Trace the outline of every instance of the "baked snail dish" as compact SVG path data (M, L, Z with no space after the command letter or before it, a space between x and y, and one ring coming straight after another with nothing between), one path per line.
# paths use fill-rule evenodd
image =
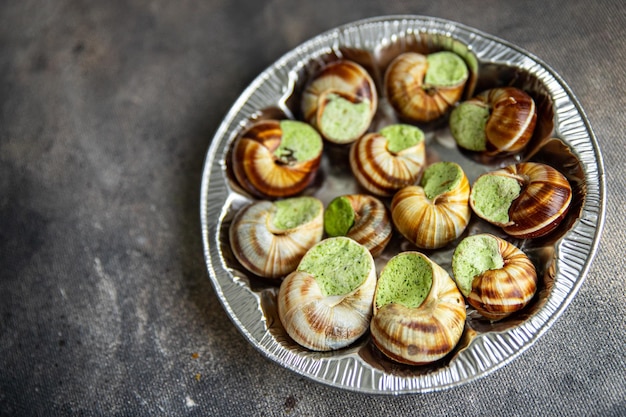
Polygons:
M455 53L447 51L442 51L425 55L413 52L407 52L399 55L391 62L385 73L384 84L387 99L401 119L416 122L430 122L446 114L461 98L469 75L469 71L463 59Z
M481 218L494 225L501 227L504 232L511 236L518 238L534 238L546 235L557 228L569 209L572 197L572 189L566 177L555 169L545 164L532 162L525 162L512 165L480 175L473 184L470 196L470 205L473 211Z
M376 258L385 248L391 239L392 235L392 223L386 207L382 202L373 196L365 194L352 194L335 197L329 204L324 213L324 228L327 235L331 237L340 236L346 236L365 246L371 253Z
M454 349L463 334L466 316L465 302L462 295L448 273L422 253L410 251L401 253L391 258L381 272L376 287L370 331L373 343L381 352L394 361L412 365L421 365L436 361L444 357Z
M318 198L303 196L274 201L255 201L240 209L235 216L229 228L229 236L231 248L234 255L244 268L259 276L267 278L280 278L294 270L308 249L320 241L323 236L323 204Z
M368 133L356 141L351 147L349 158L351 170L360 185L372 194L379 196L390 196L403 186L415 184L418 180L424 168L426 156L423 130L416 127L404 124L394 124L386 127L377 132Z
M351 60L339 60L326 65L309 81L302 95L301 107L304 119L318 130L324 138L333 143L342 144L351 143L361 136L369 127L376 112L378 104L378 97L376 87L371 77L363 67Z
M501 154L515 153L525 148L532 136L536 125L537 113L535 103L532 97L522 90L514 87L501 87L487 90L460 104L451 113L449 123L451 132L456 142L460 147L471 151L482 152L490 156Z
M455 249L452 259L452 265L453 275L458 287L469 303L483 316L493 321L500 320L525 307L533 297L537 288L537 277L535 267L523 251L505 240L490 234L479 234L464 238Z
M241 134L234 144L231 161L233 171L239 185L254 196L262 198L276 198L293 196L303 191L314 179L320 164L323 150L323 142L318 132L312 127L306 123L292 120L264 120L255 123Z
M300 345L313 351L327 351L339 349L350 345L367 331L371 319L373 297L376 285L376 271L373 258L366 248L348 237L334 237L322 240L308 251L302 259L296 270L288 275L281 284L278 295L278 312L280 320L289 336Z
M391 204L391 214L393 223L403 236L418 247L424 249L434 249L441 248L459 237L467 226L471 217L471 211L468 203L470 192L470 188L468 179L461 167L457 164L452 162L438 162L429 166L425 171L419 185L403 187L393 196Z

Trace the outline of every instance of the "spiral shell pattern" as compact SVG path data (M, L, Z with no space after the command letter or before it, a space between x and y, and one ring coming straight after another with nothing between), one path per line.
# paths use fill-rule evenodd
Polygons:
M465 304L462 295L454 282L445 270L422 254L418 252L412 252L425 258L430 263L433 275L432 286L427 297L418 308L409 308L401 304L393 303L378 308L374 304L374 312L370 327L372 340L382 353L388 357L398 362L414 365L420 365L433 362L442 358L452 351L461 338L464 328L466 316Z
M535 128L537 116L535 104L531 96L520 89L512 87L502 87L488 90L481 93L474 99L485 103L491 108L491 113L485 127L485 134L487 141L487 154L513 153L523 149L531 138Z
M280 229L273 226L273 217L277 211L274 203L269 201L260 201L254 202L239 210L233 219L229 231L230 244L233 253L237 259L246 269L255 274L267 278L280 278L295 270L298 264L308 249L320 241L323 235L323 206L321 201L316 199L319 206L318 214L309 221L290 229Z
M319 130L324 137L332 142L347 143L354 141L366 131L377 109L378 103L378 95L374 81L365 69L355 62L344 59L327 64L315 75L307 85L302 95L301 106L304 120ZM321 119L330 97L333 93L354 104L364 103L368 105L369 121L364 124L362 129L354 133L353 137L347 139L343 138L335 138L324 129Z
M498 170L483 174L508 177L516 179L521 185L521 193L512 203L509 209L509 222L497 225L501 226L504 232L511 236L519 238L534 238L546 235L557 228L569 209L572 197L572 189L566 177L560 172L548 165L541 163L525 162L507 166ZM473 209L476 202L470 197L470 205Z
M280 320L286 331L296 343L311 350L318 351L327 351L339 349L348 346L359 338L368 330L372 314L372 304L376 283L376 273L374 261L368 251L369 272L361 284L351 292L341 295L324 295L315 277L310 273L299 270L294 271L285 278L280 287L278 297L278 311Z
M391 239L392 233L392 224L387 209L383 203L375 197L364 194L354 194L345 196L350 202L355 212L355 222L346 235L366 247L371 253L373 257L377 257L385 248Z
M274 153L281 143L283 133L280 122L276 120L264 120L254 124L241 135L234 144L231 161L234 173L238 183L255 197L270 198L289 197L302 192L314 179L321 161L322 152L312 159L300 161L279 158Z
M360 185L376 196L387 197L393 195L396 191L405 186L414 184L418 181L425 164L426 154L424 141L396 153L389 151L387 146L388 140L381 133L368 133L356 141L351 147L349 158L351 170Z
M535 267L524 252L506 240L492 236L498 243L499 251L504 261L504 266L500 269L487 270L473 279L471 292L467 298L468 303L475 308L483 316L493 321L502 319L526 306L535 294L537 286L537 277Z
M413 52L406 52L396 57L389 66L385 74L384 83L387 99L402 118L417 122L430 122L444 115L462 96L466 80L452 86L424 86L424 80L428 67L427 56Z
M428 249L434 249L441 248L460 236L468 225L471 215L471 210L469 204L470 184L464 172L458 185L451 190L438 195L432 200L427 197L423 187L419 186L408 186L401 189L393 196L391 204L391 213L393 223L401 234L419 248Z

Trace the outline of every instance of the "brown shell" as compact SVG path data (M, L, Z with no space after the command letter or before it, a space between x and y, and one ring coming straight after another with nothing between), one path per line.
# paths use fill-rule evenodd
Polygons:
M361 66L355 62L348 60L339 60L326 65L315 75L307 85L302 95L301 106L304 120L316 128L328 140L332 142L339 142L320 127L320 119L328 102L328 95L336 94L353 103L369 102L370 121L376 112L378 104L378 96L375 84L368 72ZM368 129L369 125L346 143L351 142L359 138Z
M430 122L444 115L457 102L461 99L466 80L452 86L424 86L424 78L428 69L427 56L413 52L406 52L396 57L391 63L385 73L384 83L387 99L393 107L402 118L417 122Z
M368 330L372 313L372 304L376 283L376 271L374 261L370 256L371 265L368 276L360 286L347 295L324 296L314 276L306 272L296 270L287 276L283 281L280 287L278 297L278 308L279 318L289 336L300 345L315 351L328 351L343 348L354 342Z
M474 307L481 315L493 321L502 319L526 306L534 296L537 286L537 277L535 267L524 252L509 242L496 236L492 236L498 243L500 253L504 261L504 266L500 269L488 270L474 278L471 292L467 298L468 303Z
M514 153L524 148L532 137L536 124L537 115L534 101L531 96L522 90L514 87L502 87L488 90L481 93L473 99L484 103L490 108L490 115L486 124L485 131L487 142L487 154L494 155L504 153Z
M241 264L249 271L262 277L271 278L280 278L295 270L298 264L308 249L320 241L323 235L323 204L319 200L320 210L317 216L309 222L292 229L284 230L279 230L272 227L272 217L277 210L271 201L256 201L239 210L233 220L229 229L229 235L232 252Z
M426 195L422 186L407 186L398 191L393 197L391 204L392 221L400 233L419 248L428 249L434 249L441 248L460 236L467 226L471 217L471 211L468 203L470 191L469 181L464 173L462 179L456 189L440 194L431 201Z
M525 162L507 166L501 169L483 174L481 175L500 175L514 178L520 183L522 188L519 196L514 200L509 209L509 222L505 224L495 224L502 227L503 231L509 235L519 238L534 238L546 235L555 229L560 223L568 211L572 196L572 189L566 177L558 171L546 164L531 162ZM470 206L474 209L475 201L470 197ZM491 221L483 217L487 222Z
M370 330L373 342L386 356L398 362L414 365L418 365L430 363L442 358L453 350L461 338L464 328L466 316L465 304L462 295L454 282L446 271L438 265L419 252L415 252L429 261L433 272L433 281L431 289L427 297L418 308L408 308L400 304L388 304L378 309L374 305L374 313L370 326Z
M322 152L315 158L304 161L286 161L277 157L274 152L280 145L282 138L282 131L279 120L264 120L255 123L242 134L235 142L231 160L233 171L238 182L244 189L256 197L269 198L289 197L302 192L314 179L321 161Z
M364 194L354 194L344 196L349 200L352 207L355 212L355 220L353 225L346 235L369 249L373 257L377 257L385 248L391 239L392 235L392 223L385 205L379 200L372 196Z
M415 184L418 180L423 170L426 158L425 141L421 141L416 145L395 153L389 151L387 147L388 140L382 134L378 133L368 133L355 142L351 147L349 159L352 172L359 184L373 194L383 197L392 196L396 191L405 186Z

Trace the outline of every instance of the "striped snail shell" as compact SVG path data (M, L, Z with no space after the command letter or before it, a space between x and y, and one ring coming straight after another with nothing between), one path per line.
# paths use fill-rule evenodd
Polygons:
M302 95L301 107L304 119L318 130L324 138L331 142L342 144L351 143L362 135L370 126L378 105L378 97L376 87L372 78L364 68L355 62L344 59L327 64L309 81Z
M294 197L277 201L255 201L240 209L234 217L229 229L229 235L232 252L240 263L249 271L262 277L271 278L280 278L295 270L301 259L309 248L320 241L323 235L323 204L318 198L307 197Z
M360 185L372 194L383 197L390 196L404 186L415 184L418 180L423 170L426 157L424 135L421 129L413 126L402 124L395 124L386 127L375 133L369 133L360 138L351 146L349 159L351 170Z
M407 52L399 55L391 62L385 73L384 83L387 99L401 118L416 122L430 122L442 116L449 111L454 104L460 100L466 83L469 76L469 72L463 59L452 52L443 51L425 55L413 52Z
M537 288L537 277L535 267L526 254L510 242L490 234L478 234L463 239L456 248L452 260L452 266L454 278L461 291L470 305L474 307L481 315L493 321L500 320L521 309L527 305L533 297Z
M323 150L323 142L318 133L309 125L303 122L291 120L263 120L255 123L242 133L234 144L231 161L235 176L240 185L254 196L262 198L276 198L293 196L303 191L314 179L320 164Z
M491 156L507 153L514 153L523 149L532 137L536 125L537 113L535 103L532 97L522 90L514 87L500 87L487 90L462 103L453 110L450 117L450 129L453 136L460 146L472 151L480 151Z
M461 338L464 328L466 316L465 304L462 295L448 273L422 253L412 251L401 253L390 259L380 274L374 299L374 312L370 327L373 344L388 357L398 362L414 365L428 364L442 358L452 351Z
M365 246L371 253L374 258L381 254L391 239L393 226L386 207L379 199L367 194L349 194L334 198L327 207L324 213L324 227L327 235L332 237L337 236L346 236Z
M471 211L468 203L470 192L470 188L468 179L461 167L457 164L452 162L437 162L426 169L419 186L407 186L398 191L392 198L391 207L392 221L400 233L419 248L428 249L435 249L443 247L460 236L468 225L471 215Z
M373 258L366 248L350 238L344 237L331 237L323 240L310 249L302 259L296 270L288 275L281 284L278 295L278 311L280 320L289 336L297 343L306 348L316 351L328 351L343 348L354 342L366 332L369 326L372 312L372 304L376 283L376 272Z
M558 171L546 164L533 162L523 162L483 174L474 182L470 196L470 206L477 215L488 222L501 227L506 234L518 238L534 238L546 235L555 229L560 223L568 211L572 197L572 189L566 177Z

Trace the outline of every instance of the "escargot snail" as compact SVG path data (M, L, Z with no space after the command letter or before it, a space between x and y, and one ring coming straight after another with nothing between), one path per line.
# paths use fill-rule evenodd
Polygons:
M534 238L546 235L558 226L568 211L572 196L572 189L566 177L555 169L545 164L532 162L525 162L507 166L501 169L485 173L478 177L474 183L470 195L470 205L473 211L481 218L492 224L499 226L509 235L519 238Z
M453 276L460 290L470 304L483 316L493 321L499 320L525 307L535 294L537 286L537 276L534 266L527 256L519 248L503 239L490 234L479 234L464 238L453 252L452 263Z
M390 64L385 73L384 84L387 98L389 102L401 118L416 122L430 122L445 114L461 97L469 75L468 69L463 59L453 52L443 51L425 55L413 52L405 52L396 57Z
M386 247L392 237L392 224L386 207L381 201L371 195L363 194L351 194L336 197L329 203L324 213L324 228L327 235L332 237L337 236L346 236L353 239L368 248L374 257L378 256Z
M461 337L465 324L466 312L463 297L454 282L446 271L423 254L411 251L401 253L390 259L381 272L377 284L374 299L373 316L370 327L372 340L382 353L398 362L417 365L430 363L442 358L454 349Z
M234 144L231 161L236 179L243 188L257 197L268 198L289 197L297 194L304 190L314 179L320 164L323 148L323 142L318 132L307 123L291 120L264 120L255 123L240 135Z
M240 209L234 217L229 229L230 244L234 255L247 270L262 277L271 278L280 278L293 271L309 248L320 241L323 235L323 204L318 198L304 196L289 198L277 201L256 201Z
M371 77L365 69L355 62L348 60L339 60L324 66L308 83L302 95L301 107L304 119L318 130L322 136L331 142L342 144L351 143L362 135L369 127L378 106L378 97L376 87Z
M430 249L441 248L460 236L469 222L471 216L471 212L468 202L470 191L469 181L463 170L458 164L451 162L438 162L429 166L425 171L419 186L408 186L401 189L392 197L391 210L392 221L400 233L419 248Z
M424 134L422 130L414 126L402 124L392 124L375 133L369 133L363 136L352 145L349 158L351 170L360 185L373 194L380 196L390 196L399 189L407 185L411 185L416 183L424 167L426 156L424 138Z
M376 272L373 258L367 249L352 239L345 237L331 237L323 240L311 248L302 259L296 270L288 275L281 284L278 295L278 309L279 317L288 335L296 342L302 346L315 351L329 351L348 346L364 334L368 329L372 311L372 304L376 283Z
M449 122L451 133L459 146L468 150L482 152L491 156L504 153L514 153L524 148L532 136L536 125L537 114L534 101L531 96L522 90L514 87L501 87L485 91L458 105L451 113Z

